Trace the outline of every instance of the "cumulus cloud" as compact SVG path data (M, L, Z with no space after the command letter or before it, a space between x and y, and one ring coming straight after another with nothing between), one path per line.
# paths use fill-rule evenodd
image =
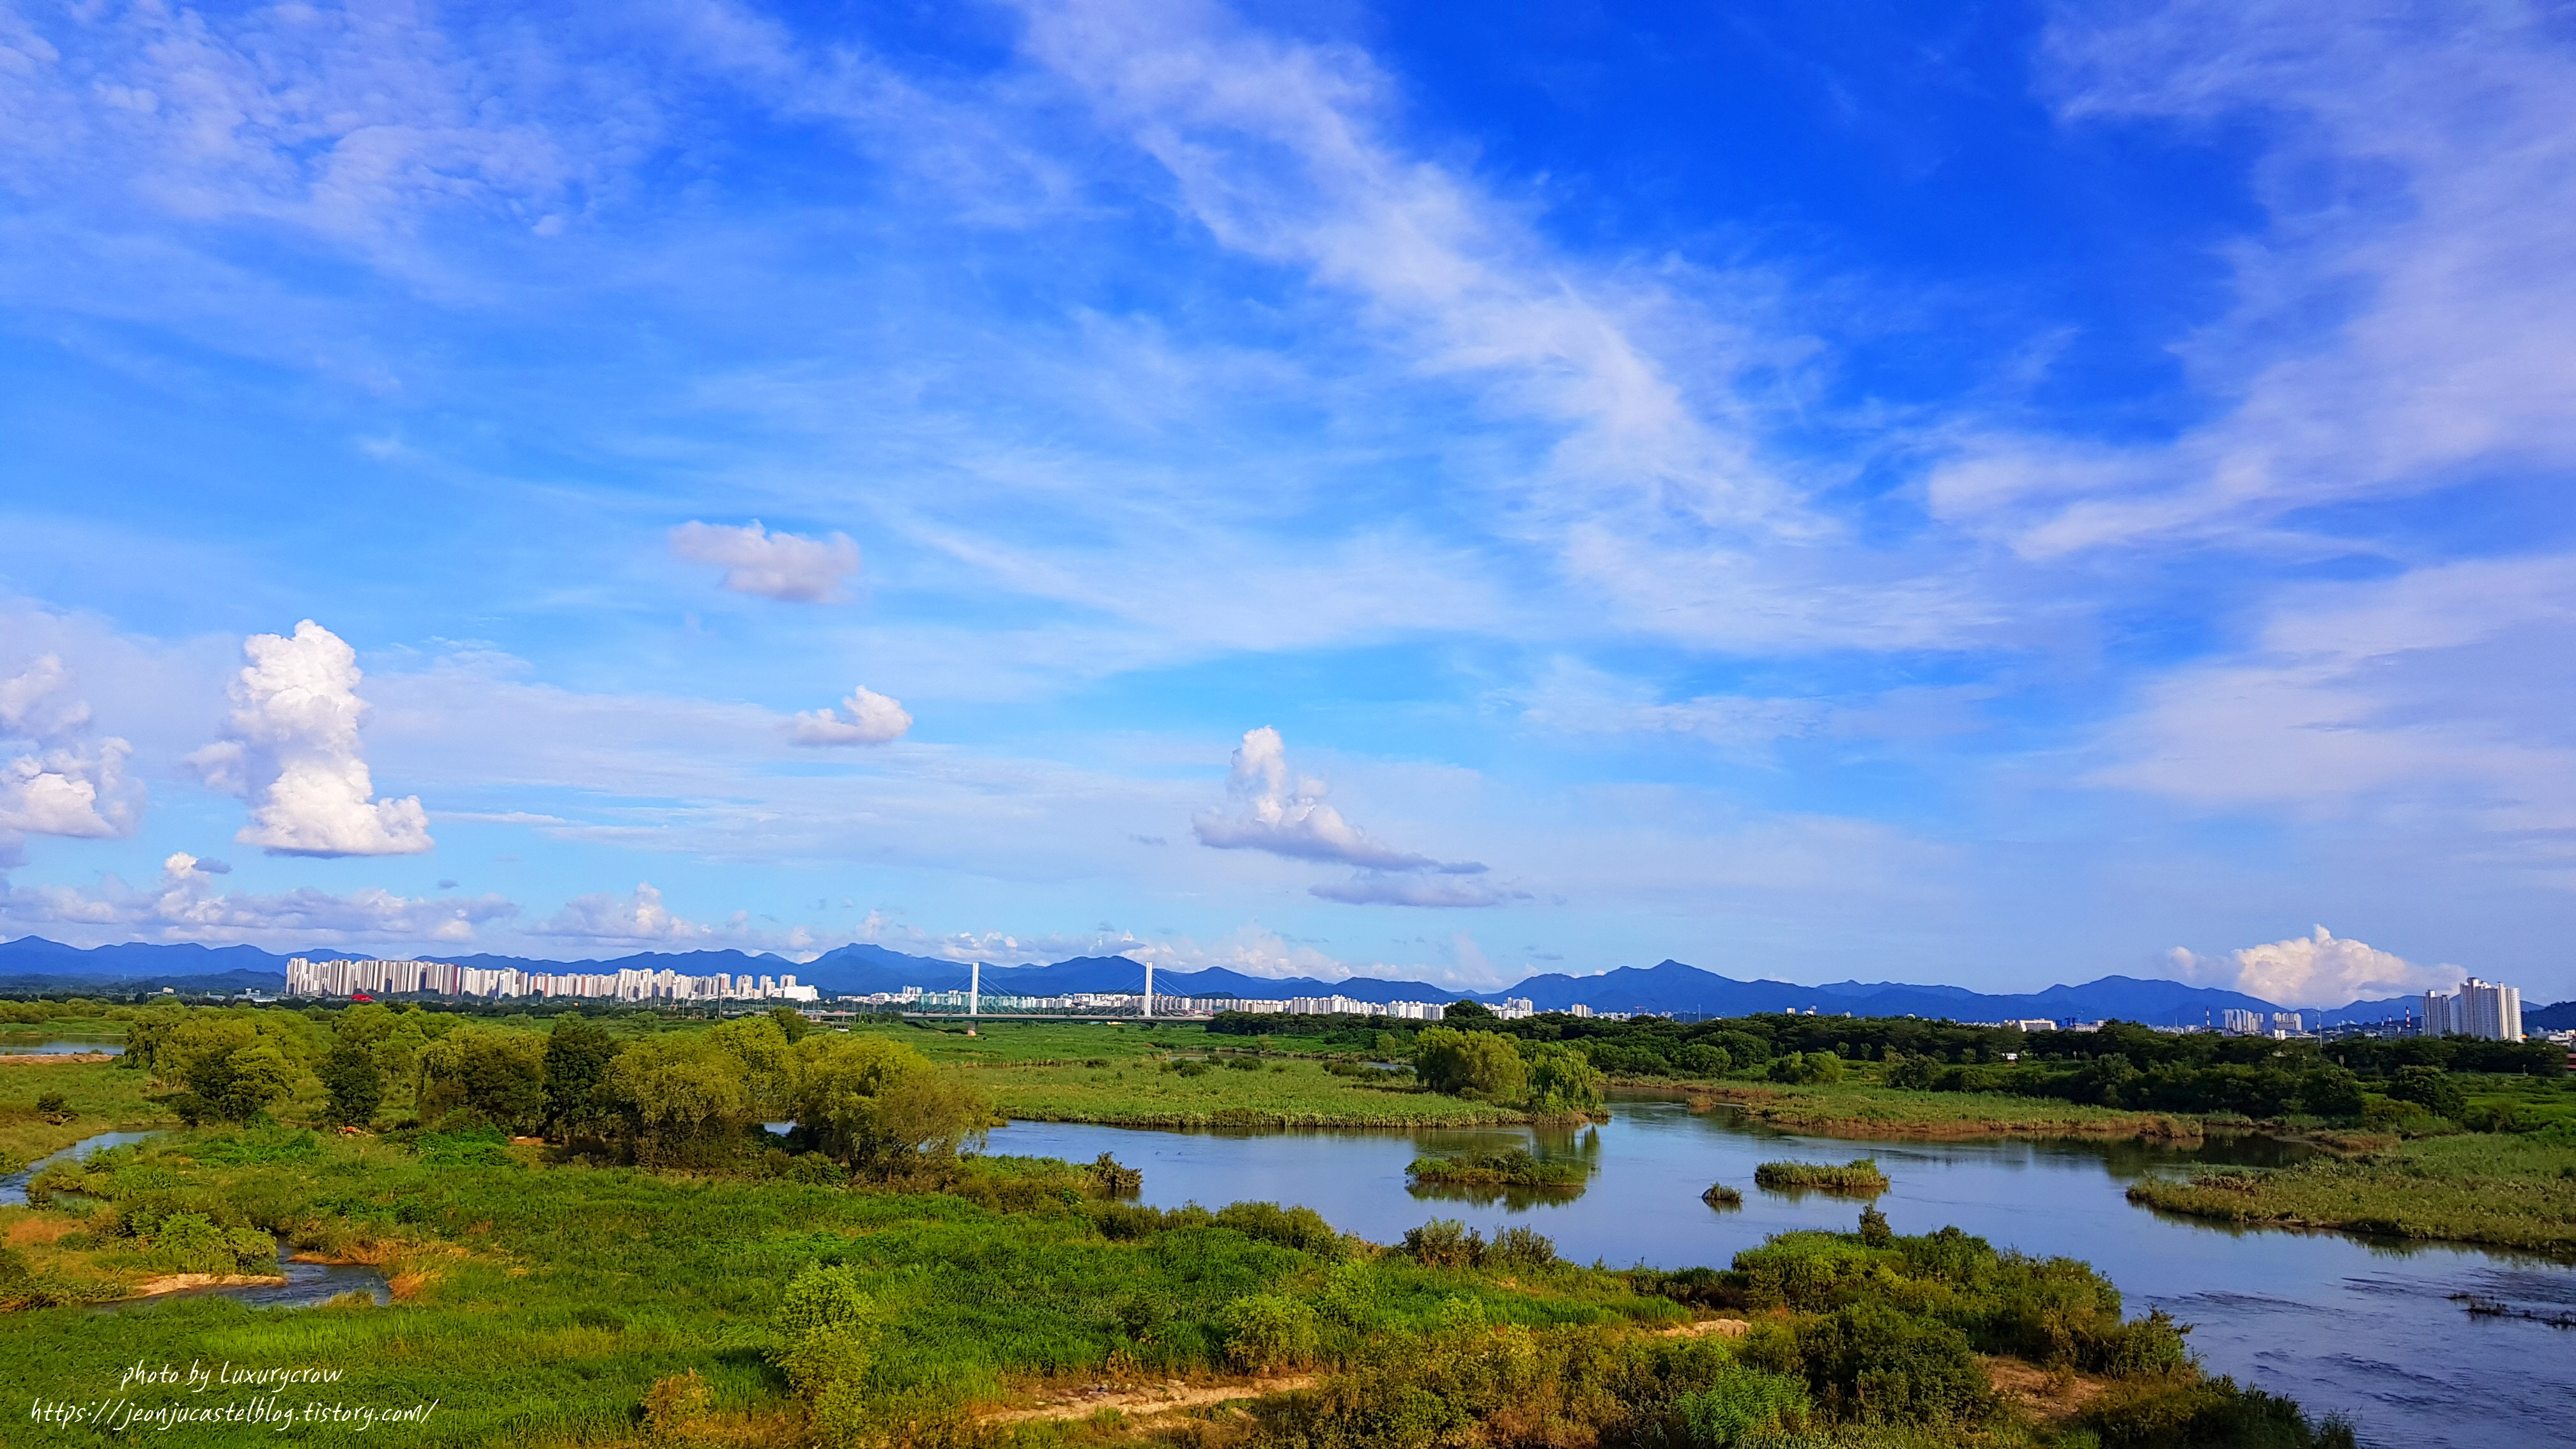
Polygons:
M715 525L693 521L674 529L669 538L673 554L683 559L725 567L720 583L724 589L790 602L834 602L843 598L842 582L860 570L858 546L846 535L837 532L822 540L784 532L770 533L756 520L745 526Z
M235 838L273 854L331 857L422 853L434 847L418 797L374 800L371 774L360 752L359 730L368 708L355 692L362 678L352 647L310 619L300 622L292 637L262 634L244 640L247 663L227 688L232 704L225 739L193 753L188 760L208 785L248 800L252 819Z
M131 890L114 881L93 892L61 886L0 888L0 919L61 935L116 940L220 942L327 939L404 940L454 944L474 941L476 926L518 914L519 906L497 895L427 900L372 887L341 895L307 887L269 895L217 892L216 877L230 868L176 852L165 859L160 880L150 889Z
M1435 870L1461 874L1479 873L1486 868L1477 862L1445 863L1378 842L1347 822L1324 798L1329 787L1319 778L1304 776L1291 780L1282 735L1268 726L1245 732L1242 745L1233 752L1228 787L1231 809L1202 812L1192 824L1200 843L1217 849L1251 849L1295 859L1348 864L1368 870L1402 872Z
M0 846L14 849L16 836L45 835L86 838L119 838L131 835L139 823L143 791L122 772L132 747L123 738L90 738L91 709L71 688L70 676L58 655L46 653L19 674L0 681L0 742L21 741L28 747L21 753L0 752Z
M2241 948L2222 958L2203 957L2177 946L2168 959L2183 979L2224 986L2288 1006L2337 1007L2357 1000L2380 999L2455 984L2464 973L2456 966L2420 966L2359 941L2333 937L2325 926L2317 925L2310 936Z
M798 712L788 724L790 742L798 746L821 747L883 744L902 737L914 723L911 715L893 698L859 685L837 708Z

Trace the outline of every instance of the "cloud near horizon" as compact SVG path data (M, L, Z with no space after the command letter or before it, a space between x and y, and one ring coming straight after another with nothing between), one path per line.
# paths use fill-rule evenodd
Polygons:
M374 799L371 773L361 753L359 732L368 708L356 691L363 678L350 645L309 618L288 636L255 633L242 644L248 662L227 687L232 704L225 739L194 752L187 761L210 787L247 800L252 820L234 838L275 855L330 857L418 854L435 847L419 797Z
M2325 926L2317 925L2312 935L2237 949L2224 958L2203 957L2177 946L2167 956L2179 976L2196 984L2225 986L2288 1007L2335 1008L2360 1000L2382 999L2456 984L2465 973L2455 965L2421 966L2359 941L2333 937Z
M293 945L313 940L469 943L476 940L476 927L518 915L519 905L497 895L433 899L408 897L374 886L341 895L308 887L268 895L217 892L214 879L230 867L181 852L166 857L159 881L151 889L130 890L111 877L103 888L88 891L57 885L13 888L0 884L0 919L23 925L71 926L125 932L125 939L175 943L238 943L264 941Z

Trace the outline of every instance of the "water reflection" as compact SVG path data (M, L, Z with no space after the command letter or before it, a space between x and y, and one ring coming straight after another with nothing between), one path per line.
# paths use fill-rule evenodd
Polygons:
M0 1033L0 1055L74 1055L89 1054L122 1055L126 1048L121 1042L106 1040L88 1040L44 1037L37 1033Z
M2467 1314L2449 1295L2465 1291L2535 1308L2576 1303L2576 1267L2528 1255L2447 1245L2260 1230L2156 1214L2124 1200L2127 1182L2214 1164L2281 1166L2304 1155L2296 1146L2249 1136L2196 1144L2015 1140L1869 1143L1805 1137L1743 1120L1736 1112L1659 1099L1614 1101L1611 1121L1578 1145L1574 1134L1507 1127L1390 1132L1189 1133L1019 1122L991 1134L990 1151L1089 1160L1105 1150L1146 1173L1142 1200L1156 1206L1263 1199L1314 1207L1339 1228L1390 1243L1431 1215L1459 1218L1488 1235L1514 1224L1547 1233L1569 1259L1673 1268L1723 1264L1772 1233L1801 1228L1850 1229L1861 1206L1856 1199L1750 1191L1756 1164L1786 1158L1838 1162L1873 1155L1893 1186L1875 1202L1901 1233L1952 1225L2029 1253L2087 1259L2123 1290L2131 1313L2161 1306L2196 1328L2190 1343L2212 1369L2357 1419L2365 1444L2491 1449L2564 1441L2576 1414L2576 1375L2568 1371L2569 1332L2528 1320ZM1413 1157L1514 1149L1541 1153L1583 1151L1591 1189L1574 1200L1421 1200L1404 1172ZM1747 1189L1743 1207L1717 1210L1700 1198L1713 1181Z
M155 1134L151 1132L130 1132L112 1131L95 1135L37 1160L23 1170L0 1177L0 1206L23 1206L27 1204L27 1187L34 1177L54 1164L67 1161L84 1161L99 1151L142 1140Z

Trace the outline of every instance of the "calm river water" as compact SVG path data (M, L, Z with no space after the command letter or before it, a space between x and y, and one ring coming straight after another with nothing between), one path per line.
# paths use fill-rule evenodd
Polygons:
M2128 1180L2212 1161L2276 1163L2292 1151L2260 1140L2220 1143L2195 1151L2088 1142L1865 1143L1788 1135L1672 1101L1614 1101L1609 1124L1575 1133L1508 1128L1403 1132L1188 1133L1021 1121L992 1133L988 1151L1088 1160L1105 1151L1144 1171L1143 1202L1158 1206L1265 1199L1314 1207L1338 1227L1384 1243L1435 1215L1485 1228L1526 1224L1550 1235L1566 1258L1669 1267L1725 1264L1736 1251L1789 1228L1850 1228L1859 1205L1839 1197L1766 1193L1751 1181L1757 1163L1787 1158L1837 1162L1872 1154L1894 1183L1878 1204L1901 1233L1952 1225L2030 1254L2084 1258L2119 1285L2133 1314L2160 1306L2195 1328L2189 1341L2209 1368L2353 1419L2365 1444L2490 1449L2576 1443L2576 1332L2526 1320L2471 1316L2448 1296L2460 1292L2546 1310L2576 1309L2576 1265L2479 1249L2365 1241L2342 1235L2238 1231L2133 1207L2122 1194ZM1432 1197L1409 1188L1404 1169L1417 1153L1510 1147L1589 1157L1598 1168L1580 1199L1549 1203ZM1716 1180L1743 1190L1742 1209L1711 1210L1698 1195Z

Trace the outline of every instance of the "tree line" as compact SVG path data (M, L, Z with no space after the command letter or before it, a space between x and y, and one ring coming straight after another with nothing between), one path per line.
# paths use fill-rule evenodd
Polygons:
M864 1172L886 1173L954 1152L998 1121L986 1101L908 1046L878 1037L816 1032L790 1007L694 1030L623 1039L593 1019L566 1012L543 1033L414 1009L362 1003L332 1014L158 1007L135 1014L123 1063L175 1089L160 1099L186 1121L255 1121L315 1083L325 1124L361 1127L392 1110L402 1124L442 1132L481 1128L605 1150L644 1166L710 1169L780 1145ZM792 1123L783 1145L766 1124Z

